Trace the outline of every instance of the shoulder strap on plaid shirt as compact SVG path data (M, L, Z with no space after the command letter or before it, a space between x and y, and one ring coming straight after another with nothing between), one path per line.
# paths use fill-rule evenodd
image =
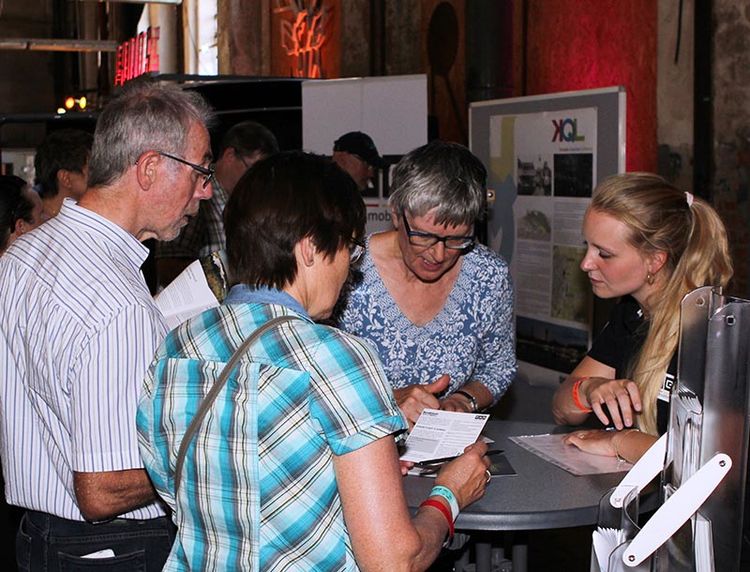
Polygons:
M187 428L180 445L177 455L175 471L175 499L179 489L182 471L187 450L200 425L237 364L253 343L264 333L282 323L301 319L295 316L280 316L271 320L253 332L234 353L221 372L218 379L212 386L199 406L195 416Z

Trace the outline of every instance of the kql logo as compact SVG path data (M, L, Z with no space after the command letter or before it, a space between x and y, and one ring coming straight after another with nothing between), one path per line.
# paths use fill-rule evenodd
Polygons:
M552 142L576 142L585 140L585 136L577 134L577 119L573 118L564 118L566 119L552 120L554 128L554 133L552 138Z

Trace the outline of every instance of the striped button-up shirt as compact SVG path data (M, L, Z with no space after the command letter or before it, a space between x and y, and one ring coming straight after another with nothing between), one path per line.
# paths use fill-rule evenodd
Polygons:
M168 335L149 371L138 412L138 427L144 461L157 491L173 509L178 534L165 570L340 571L357 569L344 520L333 467L333 456L345 454L406 428L375 352L366 342L335 329L314 323L289 307L277 304L243 303L222 306L191 319ZM273 317L287 314L304 318L278 325L255 341L218 396L187 451L178 498L174 497L175 458L185 432L204 396L236 349L250 334Z
M66 200L58 216L13 243L0 260L0 428L1 432L0 453L6 484L6 496L8 503L74 520L83 520L74 492L73 472L100 472L142 468L135 424L135 413L142 380L167 327L154 304L140 270L148 251L133 235L98 215ZM164 514L161 505L155 503L120 516L127 518L153 518Z

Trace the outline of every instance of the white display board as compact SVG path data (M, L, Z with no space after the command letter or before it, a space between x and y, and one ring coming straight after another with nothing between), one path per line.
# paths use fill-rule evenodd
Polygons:
M427 142L427 75L416 75L305 81L302 85L303 133L303 148L308 151L330 155L335 141L342 134L351 131L361 131L370 135L382 155L402 155Z
M302 137L304 150L331 156L334 142L343 134L352 131L362 131L372 138L381 155L393 162L402 155L427 142L427 75L415 75L304 81L302 85ZM364 194L368 212L367 233L390 229L390 213L388 207L388 170L376 176L376 189Z

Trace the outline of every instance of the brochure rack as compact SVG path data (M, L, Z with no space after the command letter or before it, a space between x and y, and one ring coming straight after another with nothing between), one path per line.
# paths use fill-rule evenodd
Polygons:
M739 571L750 423L750 404L748 395L750 371L750 301L726 296L707 286L687 294L682 303L677 386L672 391L669 430L633 468L618 487L606 499L611 506L631 515L633 498L654 476L661 473L662 505L638 533L632 534L636 527L623 525L622 541L609 558L608 572L647 570L654 572L712 571L731 572Z

